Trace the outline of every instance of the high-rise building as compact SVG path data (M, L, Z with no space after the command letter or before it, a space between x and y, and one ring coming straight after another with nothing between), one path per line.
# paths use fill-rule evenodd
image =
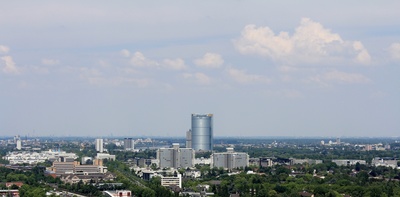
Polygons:
M192 148L192 131L190 130L186 132L186 148Z
M134 150L134 140L131 138L124 138L124 149L127 150Z
M102 153L104 151L103 146L103 139L99 138L100 139L96 139L95 144L96 151Z
M234 152L233 148L227 148L227 152L217 153L213 153L211 156L212 162L211 167L218 167L216 168L222 167L226 169L233 169L248 166L249 162L249 156L247 153L241 152Z
M17 150L21 150L22 148L22 143L21 139L17 139L16 144L16 148Z
M159 167L162 168L182 168L193 167L194 165L195 153L193 149L191 148L179 148L179 144L178 143L174 143L171 148L162 148L158 149L157 154L157 159L159 162Z
M192 125L191 132L191 142L192 148L196 151L212 151L213 149L213 119L212 121L213 114L192 114L191 127Z

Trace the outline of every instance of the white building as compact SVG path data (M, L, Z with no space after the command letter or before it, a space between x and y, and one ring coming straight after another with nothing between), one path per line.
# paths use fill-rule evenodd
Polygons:
M397 160L393 158L374 158L371 162L372 165L375 166L381 166L390 167L396 169L394 168L398 168Z
M96 139L95 141L95 145L96 151L102 153L104 151L103 146L103 139Z
M247 153L241 152L234 152L233 148L227 148L227 152L219 153L213 153L211 156L212 161L211 162L211 167L218 167L216 168L222 167L226 169L232 169L239 168L243 167L243 168L249 165L249 156Z
M118 190L114 191L104 191L103 194L107 197L130 197L132 196L132 192L129 190Z
M35 164L39 163L44 162L48 160L52 162L57 160L62 161L73 161L77 158L78 158L76 154L74 153L67 153L64 151L48 150L50 151L35 152L20 151L10 152L5 156L4 155L3 159L7 160L12 164Z
M22 148L22 143L21 139L18 138L16 141L16 148L17 150L21 150Z
M172 186L174 185L180 187L178 188L182 188L182 178L181 174L178 173L177 176L161 177L161 185L164 186Z
M360 160L344 159L336 159L338 160L333 160L331 161L335 163L339 166L354 165L358 164L357 163L361 164L366 165L366 161L364 160Z
M290 163L291 165L298 164L302 164L306 163L309 164L320 164L324 162L322 160L308 159L300 159L290 158Z
M111 155L107 153L97 153L96 159L102 160L106 159L115 161L116 157L115 155Z
M211 165L211 158L206 158L202 157L200 158L195 158L194 161L194 165L198 164L201 165Z
M162 148L158 149L157 154L157 158L159 162L158 166L161 168L182 168L193 167L194 165L195 151L191 148L179 148L179 144L178 143L174 143L172 147L173 148Z

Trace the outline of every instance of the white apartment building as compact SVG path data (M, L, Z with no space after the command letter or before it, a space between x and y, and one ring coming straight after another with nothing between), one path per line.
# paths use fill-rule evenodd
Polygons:
M211 167L218 167L216 168L222 167L225 169L232 169L239 168L243 167L243 168L249 165L249 156L247 153L241 152L234 152L233 148L227 148L227 152L217 153L213 153L211 156L212 161L211 162Z
M103 139L99 139L101 138L95 140L95 145L96 151L102 153L104 151L103 144Z

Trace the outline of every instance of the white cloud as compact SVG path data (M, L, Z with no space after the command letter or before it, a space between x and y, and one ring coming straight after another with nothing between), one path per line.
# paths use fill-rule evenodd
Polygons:
M131 64L135 66L142 67L155 67L159 66L159 64L158 62L147 58L140 52L135 52L130 60Z
M43 60L41 61L43 65L54 65L59 64L59 60L51 59L43 58L45 59L41 59Z
M186 66L184 60L180 58L175 58L177 59L164 59L163 62L164 67L168 68L169 69L178 70L182 70L186 69Z
M260 75L248 74L247 75L246 71L232 68L228 68L227 71L230 77L231 77L236 81L240 83L246 84L247 83L269 83L271 80L265 77Z
M331 82L335 83L348 84L362 84L371 82L371 80L365 76L361 74L354 73L350 73L342 72L334 70L334 71L327 72L321 75L318 75L310 78L309 81L318 83L323 86L329 86Z
M125 49L124 49L120 51L120 54L124 57L129 57L131 55L129 50Z
M140 79L125 77L113 77L109 78L101 77L88 77L87 79L90 84L100 86L119 86L123 84L133 84L138 87L146 87L150 85L150 80L146 79Z
M2 45L0 45L0 54L4 54L8 53L10 49L9 48L9 47Z
M389 48L389 52L392 58L398 60L400 60L400 43L392 43Z
M277 35L268 27L257 27L254 25L247 25L243 30L239 39L234 41L234 45L239 52L243 54L255 54L268 57L276 61L294 64L303 62L310 63L319 63L323 61L339 59L348 59L349 56L355 61L359 63L369 63L371 58L368 52L359 41L345 41L337 34L333 33L328 29L324 28L321 24L313 21L307 18L303 18L291 37L288 32L281 32Z
M199 72L193 74L189 73L184 73L183 76L185 79L193 79L197 82L196 83L203 85L210 85L211 83L211 78L206 75L206 74Z
M367 64L370 63L371 59L371 58L368 52L364 47L362 43L358 41L356 41L353 43L353 47L356 53L356 56L355 61L359 63Z
M12 58L11 56L4 56L0 58L4 61L4 67L2 69L4 73L11 74L20 74L21 71L20 70L15 64L15 63Z
M194 61L195 64L200 67L211 68L218 68L222 66L224 62L223 58L219 54L215 53L206 53L203 57L195 60Z

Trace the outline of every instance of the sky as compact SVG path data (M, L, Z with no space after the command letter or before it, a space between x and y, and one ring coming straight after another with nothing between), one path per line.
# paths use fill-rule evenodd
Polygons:
M392 137L400 135L400 11L400 1L323 1L315 0L293 1L282 0L260 1L253 0L185 1L0 1L0 136L26 135L31 136L185 136L185 132L191 127L191 113L213 113L214 136L286 136L290 137L319 136L349 137L358 136L374 137L379 136Z

